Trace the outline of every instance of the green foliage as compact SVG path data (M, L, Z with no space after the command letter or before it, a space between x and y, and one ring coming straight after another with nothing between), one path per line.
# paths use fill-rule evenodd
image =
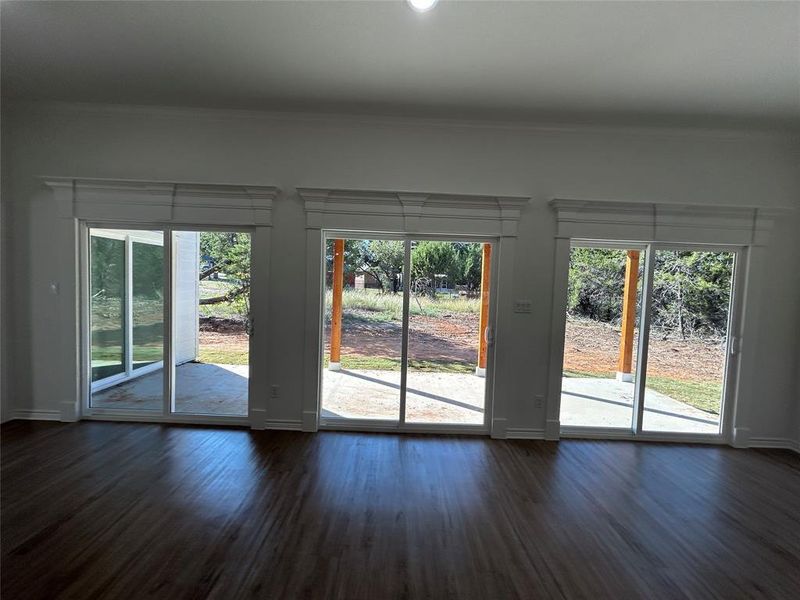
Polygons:
M482 267L482 244L478 243L473 243L459 242L454 244L458 263L458 276L455 282L458 285L465 285L469 291L479 290L481 285Z
M381 283L382 289L397 293L400 288L400 276L402 272L404 261L404 242L396 240L369 240L364 247L364 263L363 268L375 276Z
M612 322L618 320L621 316L626 253L622 250L587 248L572 248L570 258L568 289L568 302L567 309L569 314L582 316L604 322Z
M204 271L214 270L207 277L218 277L232 286L225 294L216 297L216 304L225 304L239 315L246 319L250 317L251 252L251 237L248 233L232 232L200 232L201 279Z
M725 252L687 251L658 250L655 256L655 267L653 280L652 325L667 335L674 333L682 337L689 335L722 336L726 332L733 270L733 254ZM604 322L618 322L621 317L626 256L625 250L590 248L572 248L569 271L567 310L570 315L585 317ZM644 260L643 253L639 274L639 299L641 294Z
M93 297L114 298L124 298L125 269L125 241L91 235L91 292Z
M163 299L164 266L164 251L163 246L133 241L132 246L132 289L134 298Z
M435 291L436 283L443 276L450 282L454 282L459 279L460 266L457 255L452 243L435 241L419 241L414 247L411 254L411 275L414 280L426 280L427 288L431 291Z
M653 295L653 323L662 330L678 332L682 337L688 334L711 334L724 335L727 325L733 269L733 254L724 252L658 251L656 255Z

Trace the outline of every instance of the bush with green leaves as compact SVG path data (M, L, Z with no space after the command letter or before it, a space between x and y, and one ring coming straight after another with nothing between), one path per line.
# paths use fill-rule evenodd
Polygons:
M705 252L674 250L658 250L655 257L651 324L665 336L674 334L683 337L690 335L719 337L726 334L733 269L733 255L728 252ZM594 248L572 248L570 257L567 310L570 315L616 324L621 318L626 258L626 250ZM639 271L639 292L640 296L644 263L642 259Z
M248 233L230 232L201 232L200 237L200 258L203 265L200 275L200 280L222 276L229 285L225 292L211 297L201 299L200 304L205 306L223 304L229 306L245 320L249 320L250 316L251 254L251 237Z

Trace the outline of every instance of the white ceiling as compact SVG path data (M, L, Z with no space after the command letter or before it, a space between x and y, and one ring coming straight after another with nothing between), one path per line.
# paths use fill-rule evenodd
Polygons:
M416 14L401 0L378 2L269 2L257 3L3 2L0 6L2 29L2 90L5 97L75 101L428 116L475 119L785 128L800 128L800 3L747 3L465 2L443 1L430 13Z

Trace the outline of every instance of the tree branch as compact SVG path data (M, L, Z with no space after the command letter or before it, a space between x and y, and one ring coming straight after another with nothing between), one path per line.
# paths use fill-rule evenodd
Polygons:
M200 299L199 304L202 305L206 305L217 304L231 301L242 295L249 290L249 283L242 286L231 291L224 295Z

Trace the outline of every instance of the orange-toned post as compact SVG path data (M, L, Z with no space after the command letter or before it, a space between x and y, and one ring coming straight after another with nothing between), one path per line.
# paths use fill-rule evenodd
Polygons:
M330 350L329 370L335 371L341 369L341 364L340 360L341 352L342 301L344 277L344 240L340 239L334 239L334 248L332 282L332 306Z
M479 323L479 339L478 362L475 372L478 377L485 377L486 370L487 350L486 330L487 330L489 315L489 301L491 266L491 244L484 243L482 249L481 301Z
M622 323L617 376L617 381L629 382L633 381L632 367L633 347L636 313L638 275L640 252L636 250L629 250L627 254L623 301Z

